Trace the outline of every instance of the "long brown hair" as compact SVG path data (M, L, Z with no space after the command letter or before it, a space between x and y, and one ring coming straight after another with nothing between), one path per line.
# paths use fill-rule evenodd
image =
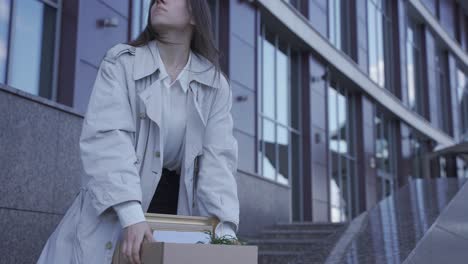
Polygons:
M212 19L209 6L206 0L186 0L187 5L190 13L193 16L195 23L194 29L190 45L190 49L194 52L196 56L201 56L207 59L213 65L207 69L207 71L214 67L216 73L213 79L222 72L220 68L219 57L220 59L220 52L216 46L214 39L213 32L211 31L212 27ZM148 15L147 24L144 30L135 39L127 43L136 47L145 45L149 42L155 39L166 44L175 44L166 40L154 30L151 24L151 8L156 0L151 0ZM223 74L227 80L227 75Z

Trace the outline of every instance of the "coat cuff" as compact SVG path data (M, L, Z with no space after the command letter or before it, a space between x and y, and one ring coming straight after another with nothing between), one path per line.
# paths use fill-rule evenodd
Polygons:
M222 221L218 223L215 229L215 233L216 237L221 237L225 235L229 235L233 238L237 239L236 233L235 230L235 224L231 222L226 221Z
M120 222L122 226L122 228L141 222L146 221L146 219L144 215L143 210L140 203L136 201L128 201L121 203L113 206L113 207L117 213Z

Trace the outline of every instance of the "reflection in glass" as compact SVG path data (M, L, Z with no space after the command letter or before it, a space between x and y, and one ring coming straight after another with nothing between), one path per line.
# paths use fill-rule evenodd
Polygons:
M440 108L438 112L439 122L439 127L448 134L452 133L451 132L450 125L450 120L449 112L450 104L448 91L447 68L447 58L446 51L442 50L443 49L438 49L435 56L435 71L436 81L438 96L439 103L438 104Z
M390 89L390 83L386 83L386 75L390 75L390 71L385 66L387 60L391 59L389 54L391 54L391 21L387 15L387 12L386 8L389 2L382 0L383 1L369 0L367 2L367 13L368 19L367 19L369 55L369 63L368 67L369 71L369 77L379 85L388 89Z
M368 31L369 53L369 74L370 78L376 82L378 82L378 67L377 62L378 64L377 47L377 36L376 32L377 32L375 20L376 15L376 11L373 5L372 4L368 4L368 10L367 8L368 16Z
M328 4L329 10L328 8L329 32L329 37L330 41L337 49L341 49L342 48L341 33L341 16L342 18L341 11L341 0L328 0Z
M377 183L378 199L380 200L394 192L396 174L396 156L395 147L397 143L394 134L394 127L392 121L378 109L374 121L376 137L375 148L375 153L377 169Z
M344 95L345 94L338 93L337 96L338 118L338 129L340 130L336 131L340 134L338 141L340 145L339 148L338 152L340 153L347 154L348 152L348 142L347 129L348 123L347 116L348 108L347 104L347 100Z
M339 90L332 86L328 87L328 123L330 156L329 160L330 180L330 213L332 222L336 222L345 221L352 218L359 212L357 180L355 176L355 157L353 145L353 135L354 135L352 123L350 119L354 117L354 111L351 102L351 98L347 91L334 84Z
M330 151L337 152L339 151L339 148L337 140L336 140L338 132L338 121L337 102L336 104L337 98L337 94L336 90L329 86L328 91L328 117L329 145Z
M423 111L423 99L421 81L420 77L421 71L420 67L421 63L420 48L419 28L413 21L409 20L407 31L406 55L407 59L407 65L406 65L408 89L408 106L414 111L418 113L422 116L424 115Z
M295 129L300 129L301 107L301 99L300 92L301 88L300 79L300 53L293 50L291 50L291 67L290 71L291 77L290 97L291 101L290 106L290 113L291 127Z
M288 121L289 111L289 97L288 93L290 80L289 79L289 69L288 60L287 47L283 46L280 46L276 53L277 57L276 58L277 63L276 68L276 77L277 81L276 86L276 97L277 121L285 125L289 125L289 119ZM271 78L269 75L267 78Z
M337 93L335 89L330 88L328 98L329 102L328 106L329 110L329 117L330 121L329 123L330 145L330 149L340 153L347 154L348 152L348 146L346 132L347 134L347 106L348 108L346 99L343 94Z
M342 213L343 215L341 219L346 220L350 212L349 211L350 207L348 203L349 201L349 178L350 174L349 167L349 161L346 157L342 156L339 157L340 161L340 165L339 167L340 169L339 173L341 178L340 180L340 184L341 202L340 206L342 209Z
M289 156L291 151L290 150L290 143L288 129L280 125L277 125L277 134L278 152L278 156L279 168L277 181L284 184L288 184L289 172Z
M441 156L439 158L439 167L440 169L439 174L440 178L447 178L447 161L445 157Z
M461 140L466 141L468 141L468 89L467 85L468 85L467 79L465 74L462 70L458 69L457 72L457 80L458 84L457 93L458 103L460 111L460 130Z
M141 19L142 31L147 25L148 17L150 8L151 0L142 0L142 4L143 6L142 10Z
M0 0L0 83L5 83L6 77L7 61L8 39L9 28L10 12L10 0Z
M287 2L297 9L300 10L300 8L301 0L287 0Z
M384 30L383 21L383 16L380 12L376 12L377 32L377 39L378 53L377 51L378 57L377 65L378 67L378 79L380 79L376 82L382 87L385 87L385 73L384 75L385 69L385 65L384 42L384 36L383 38Z
M274 123L266 119L263 119L263 129L262 127L263 135L262 133L263 146L264 148L262 152L263 153L262 162L262 170L264 177L275 180L276 166L276 146L275 141L276 143L275 127Z
M140 33L143 29L142 10L142 0L136 0L132 1L133 6L132 7L132 39L135 39Z
M408 26L407 35L407 72L408 92L408 100L410 108L414 111L416 110L416 101L415 103L416 97L415 93L416 95L415 73L413 57L413 48L411 44L412 44L413 38L413 30L409 27Z
M289 185L292 181L292 173L297 172L294 176L296 179L300 178L300 168L293 168L294 164L299 164L301 152L297 141L295 146L291 146L291 141L295 138L300 139L301 102L300 93L300 53L290 48L288 43L281 40L279 36L267 30L266 25L262 24L261 34L258 38L258 62L259 76L258 81L259 91L258 95L259 109L259 133L263 136L259 145L259 173L282 184ZM300 192L297 182L294 188L296 194ZM294 69L294 73L290 70Z
M55 29L56 13L55 9L38 1L17 1L15 5L13 17L13 28L11 52L11 61L9 75L9 84L16 88L24 90L32 94L50 97L51 92L54 58Z
M411 167L412 173L411 171L411 176L417 178L425 178L424 171L424 156L430 151L429 144L429 139L416 130L412 128L410 128L409 138L410 142L410 149L412 166Z
M275 43L272 36L267 33L266 36L263 40L263 63L262 67L263 71L263 75L262 94L262 111L264 115L274 119L275 117L275 77Z

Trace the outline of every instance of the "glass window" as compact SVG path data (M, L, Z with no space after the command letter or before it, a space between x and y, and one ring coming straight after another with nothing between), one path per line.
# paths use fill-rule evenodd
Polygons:
M264 118L262 121L262 144L261 148L262 156L262 172L263 176L272 180L275 180L276 176L276 143L275 126L273 122Z
M262 86L263 86L262 95L262 112L264 115L273 119L275 118L275 78L271 78L275 76L275 41L274 37L271 33L265 32L265 37L263 40L263 77L264 75Z
M8 74L7 83L13 87L23 90L32 94L39 95L48 98L52 96L54 70L57 9L40 1L32 0L27 0L23 1L14 1L15 5L13 9L11 29L11 45L8 56L9 56Z
M380 111L377 111L374 123L376 134L375 152L376 157L377 179L377 187L378 199L382 199L394 192L396 185L395 181L396 177L396 151L395 147L397 143L395 136L395 127L392 121Z
M336 0L328 0L328 37L330 42L338 49L351 56L351 34L350 30L351 6L350 1Z
M328 141L330 152L329 151L330 191L330 213L332 222L338 222L345 221L354 217L359 212L358 203L357 181L356 176L355 167L354 128L354 105L350 95L347 91L339 86L338 83L332 83L328 88L328 131L329 137Z
M147 25L148 18L151 2L151 0L141 0L142 2L142 10L141 19L142 21L140 22L142 26L142 31Z
M10 7L10 0L0 0L0 83L5 83L6 77L7 62L8 40L9 29L10 13L11 8Z
M286 1L297 9L300 10L301 2L301 0L286 0Z
M391 1L381 0L382 1L372 0L367 0L368 30L369 66L369 75L371 79L381 86L390 90L392 89L390 81L391 79L391 69L390 65L392 53L391 21L389 9Z
M341 0L328 0L328 12L329 34L329 39L332 44L338 49L341 49L341 16L342 18L341 11Z
M430 151L428 138L423 135L419 132L413 128L410 128L409 137L410 144L410 148L411 162L412 163L410 176L416 178L424 178L424 170L423 165L425 167L424 160L426 153Z
M424 103L423 90L421 78L421 59L422 59L420 47L421 48L420 36L421 32L419 26L415 24L411 19L408 23L406 45L407 56L407 61L406 65L408 89L408 105L412 110L416 112L422 116L424 116Z
M463 166L463 171L462 175L464 175L461 177L468 178L468 162L465 162Z
M438 95L438 109L439 107L438 116L438 124L440 129L451 135L450 120L449 110L451 107L449 96L449 87L447 71L447 56L445 51L438 48L435 57L435 67L436 83Z
M462 70L458 69L457 72L457 94L458 106L460 113L460 130L461 140L466 141L468 141L468 89L467 85L468 85L467 79L465 74Z
M142 16L142 0L136 0L132 1L132 16L131 31L132 39L135 39L143 29L144 28Z
M440 156L439 159L439 177L442 178L447 178L447 161L446 157L442 156Z
M280 43L278 49L276 49L276 97L276 101L277 121L282 124L288 126L289 124L289 111L290 107L289 102L290 101L289 94L289 86L290 81L289 72L289 63L288 52L287 47L285 43Z
M277 35L267 30L266 26L262 24L262 32L259 38L259 61L258 65L259 79L259 131L258 154L259 174L274 181L287 185L289 185L292 173L298 173L300 166L301 145L300 140L300 100L299 77L300 62L299 53L290 48L288 43L284 41ZM291 68L295 70L293 76Z

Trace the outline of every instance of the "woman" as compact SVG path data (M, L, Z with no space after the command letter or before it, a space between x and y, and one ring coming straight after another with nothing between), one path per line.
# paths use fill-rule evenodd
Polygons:
M237 142L233 135L233 120L230 112L232 105L232 92L226 78L220 73L217 52L213 43L210 14L206 0L152 0L147 27L136 40L128 44L117 44L108 51L102 61L96 78L83 124L80 140L80 152L85 172L83 180L84 185L56 229L49 238L37 263L111 263L115 247L119 242L122 251L131 263L140 263L140 249L143 242L154 241L151 230L144 218L144 212L164 213L186 215L216 216L220 221L215 231L218 236L229 235L235 237L239 222L239 206L235 176L237 168L238 150Z

